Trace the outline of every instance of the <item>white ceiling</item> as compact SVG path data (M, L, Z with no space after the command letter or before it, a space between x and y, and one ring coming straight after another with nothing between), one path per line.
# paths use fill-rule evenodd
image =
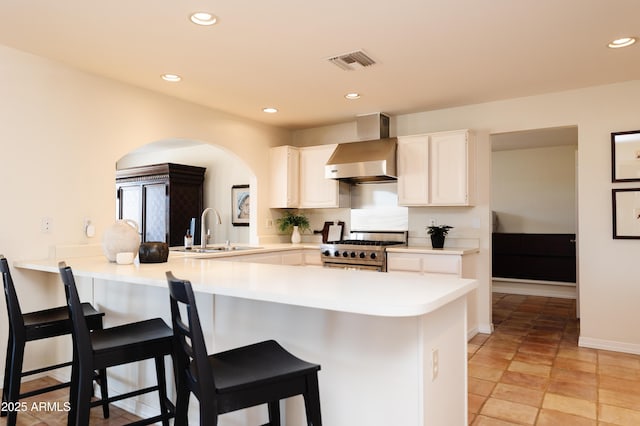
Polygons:
M623 36L639 36L640 0L403 0L387 1L355 0L325 0L314 2L294 0L253 1L249 0L136 0L130 1L44 0L2 0L0 7L0 44L57 60L77 68L261 122L292 129L351 121L356 115L381 111L393 115L633 80L640 78L640 43L625 49L611 50L605 46L610 40ZM328 62L326 58L359 49L366 51L378 64L353 71L345 71ZM219 23L212 27L197 27L188 20L190 12L206 10L219 16ZM162 73L181 74L183 82L170 84L159 79ZM362 99L348 102L342 95L353 90L362 93ZM260 110L267 105L279 108L279 114L267 115Z

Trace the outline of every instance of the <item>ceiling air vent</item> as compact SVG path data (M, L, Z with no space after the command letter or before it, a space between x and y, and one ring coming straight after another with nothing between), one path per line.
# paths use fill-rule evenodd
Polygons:
M328 61L334 64L340 68L344 70L354 70L361 67L367 67L375 64L375 61L371 58L362 50L356 51L329 58Z

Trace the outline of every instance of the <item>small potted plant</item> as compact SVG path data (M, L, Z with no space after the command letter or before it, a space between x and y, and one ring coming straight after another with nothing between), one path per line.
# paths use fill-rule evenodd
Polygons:
M288 232L292 231L291 238L291 243L299 243L301 240L300 232L311 229L308 218L303 214L296 212L289 211L285 211L281 218L277 219L277 223L281 232Z
M431 237L432 247L435 248L443 248L444 246L445 237L448 233L453 227L448 225L441 225L437 226L428 226L428 233Z

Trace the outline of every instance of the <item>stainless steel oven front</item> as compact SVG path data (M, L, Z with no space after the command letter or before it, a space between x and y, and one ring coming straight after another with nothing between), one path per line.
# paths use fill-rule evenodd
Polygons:
M369 265L356 264L344 263L339 263L328 261L323 261L323 266L329 268L335 268L353 270L367 270L381 272L385 272L383 266Z

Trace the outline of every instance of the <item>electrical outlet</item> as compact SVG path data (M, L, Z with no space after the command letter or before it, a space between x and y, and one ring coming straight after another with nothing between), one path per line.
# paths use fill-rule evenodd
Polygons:
M52 230L53 223L52 218L48 217L43 217L41 220L41 232L44 233L50 233Z
M266 228L269 229L273 227L273 220L271 218L267 218L269 219L266 219Z
M439 353L438 349L432 349L432 381L434 381L437 379L439 372Z

